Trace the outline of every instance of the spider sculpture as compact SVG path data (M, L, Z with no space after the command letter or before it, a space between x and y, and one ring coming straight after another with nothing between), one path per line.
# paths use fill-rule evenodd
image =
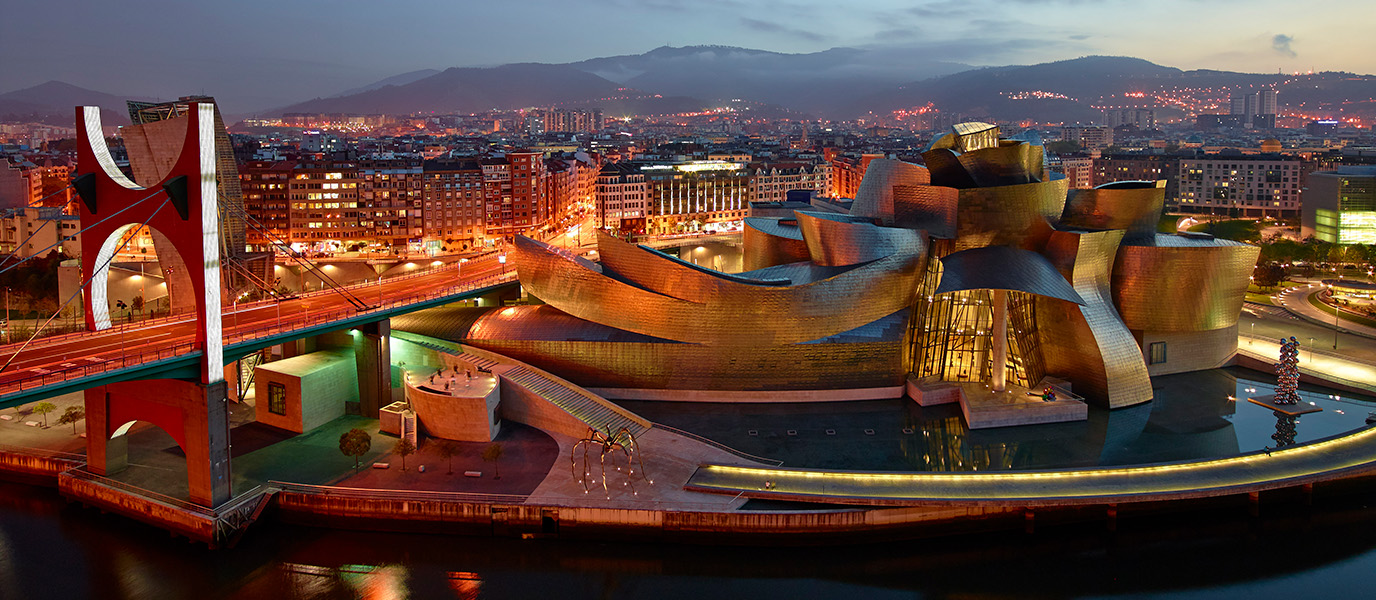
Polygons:
M651 486L654 482L645 477L644 466L634 436L626 427L622 427L612 435L609 427L604 431L589 427L587 436L574 444L570 456L573 475L583 486L586 494L597 485L592 480L590 459L595 452L598 463L599 475L604 492L610 498L606 470L609 454L615 471L623 471L623 466L616 464L618 452L625 460L626 479L622 486L628 486L634 495L638 495L633 482L636 472L633 464L639 464L641 477ZM581 465L578 455L581 448Z

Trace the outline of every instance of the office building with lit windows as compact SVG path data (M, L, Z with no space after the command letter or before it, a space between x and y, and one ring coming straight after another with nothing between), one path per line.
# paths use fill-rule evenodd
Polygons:
M1376 244L1376 166L1346 166L1332 172L1317 172L1309 174L1302 214L1302 236L1337 244Z

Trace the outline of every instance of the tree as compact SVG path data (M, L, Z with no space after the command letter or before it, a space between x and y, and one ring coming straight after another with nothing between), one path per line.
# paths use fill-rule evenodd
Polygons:
M131 302L131 309L140 312L141 315L145 305L144 297L141 295L134 297Z
M33 413L43 415L43 426L47 428L46 418L46 414L56 410L56 405L50 402L44 401L45 402L40 402L34 406Z
M437 440L431 445L434 445L437 453L440 457L446 460L448 464L448 474L452 474L452 458L461 453L457 444L449 440Z
M1254 270L1253 281L1258 287L1265 288L1272 288L1285 280L1287 276L1286 269L1280 265L1275 263L1257 266Z
M498 465L498 461L502 458L504 451L500 442L493 442L483 449L481 457L484 461L493 463L494 469L494 479L500 479L500 473Z
M1061 155L1080 152L1084 150L1078 142L1070 141L1053 141L1046 143L1044 147L1046 151L1052 154Z
M75 425L85 417L84 409L79 405L73 405L66 408L58 420L58 424L71 424L73 427L73 435L77 433Z
M359 467L359 458L371 450L371 437L365 430L354 428L341 435L339 443L339 450L346 456L350 456L355 458L355 472Z
M402 463L402 471L406 471L406 457L416 452L416 446L406 437L401 437L393 447L393 451L400 456Z

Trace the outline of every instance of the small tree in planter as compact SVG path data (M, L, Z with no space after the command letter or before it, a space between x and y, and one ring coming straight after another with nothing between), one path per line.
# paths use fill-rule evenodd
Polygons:
M433 443L439 456L447 461L448 467L447 474L452 474L452 458L460 454L460 450L457 444L449 440L438 440Z
M371 437L365 430L354 428L341 435L339 446L341 452L346 456L350 456L355 458L355 472L359 467L359 458L371 450Z
M73 405L66 408L58 420L58 424L71 424L73 427L73 434L76 435L76 424L85 417L84 409L79 405Z
M500 442L493 442L484 449L482 455L482 459L487 462L491 462L494 467L494 479L500 479L500 473L498 465L498 461L502 458L504 451Z
M411 442L409 438L403 437L395 443L393 450L396 454L400 456L402 463L402 471L406 471L406 457L416 452L416 446Z
M33 413L43 415L43 426L47 428L46 414L55 411L57 407L54 403L43 401L45 402L40 402L34 406Z

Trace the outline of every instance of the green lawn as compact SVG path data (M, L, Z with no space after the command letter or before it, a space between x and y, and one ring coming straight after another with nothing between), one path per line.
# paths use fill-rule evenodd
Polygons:
M1159 233L1176 233L1179 220L1185 217L1182 215L1163 215L1159 221L1157 231Z

